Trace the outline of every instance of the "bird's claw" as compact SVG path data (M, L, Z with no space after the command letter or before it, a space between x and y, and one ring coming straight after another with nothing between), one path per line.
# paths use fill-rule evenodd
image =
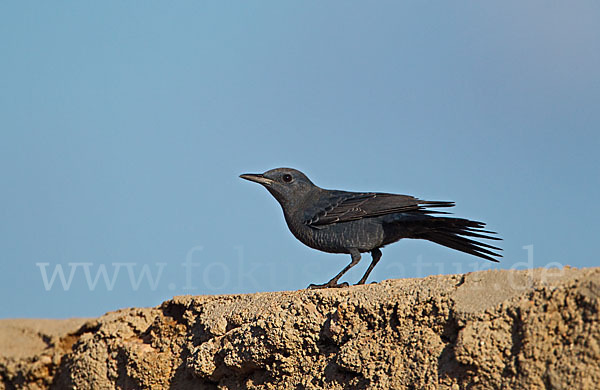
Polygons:
M311 284L306 288L309 289L315 289L334 288L342 288L349 287L349 285L347 282L339 283L332 281L322 284Z

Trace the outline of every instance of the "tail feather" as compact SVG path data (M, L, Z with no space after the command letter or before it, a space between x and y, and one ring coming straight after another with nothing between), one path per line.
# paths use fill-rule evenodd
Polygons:
M475 237L484 239L495 240L501 240L501 238L496 237L492 237L488 235L480 233L495 234L497 233L485 231L478 231L464 230L461 234L465 236Z
M424 238L428 240L450 248L454 249L479 257L495 262L498 262L498 260L490 256L496 256L501 257L501 255L476 246L471 244L465 243L455 239L451 236L437 233L430 233Z
M466 237L473 237L491 240L501 240L501 238L490 236L488 234L495 234L494 232L483 230L485 224L481 222L468 220L459 218L438 218L432 217L428 222L426 228L415 238L420 238L428 240L453 249L457 250L495 262L499 262L495 257L502 257L502 255L491 250L501 251L501 248L474 240Z

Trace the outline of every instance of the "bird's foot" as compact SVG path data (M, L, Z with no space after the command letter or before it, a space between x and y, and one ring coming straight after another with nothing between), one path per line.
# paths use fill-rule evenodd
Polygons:
M333 280L323 284L311 284L306 288L309 289L315 289L334 288L340 288L349 287L349 284L346 282L340 283L336 283L338 282Z

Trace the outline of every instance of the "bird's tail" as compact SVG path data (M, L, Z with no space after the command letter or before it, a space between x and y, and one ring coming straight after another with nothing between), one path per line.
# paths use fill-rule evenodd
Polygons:
M485 223L458 218L438 217L430 217L426 222L423 230L417 234L416 238L425 239L450 248L483 258L495 262L499 262L495 257L503 257L499 253L493 252L502 250L501 248L480 242L471 238L477 238L491 240L501 240L500 238L491 236L489 234L496 234L495 232L484 230Z

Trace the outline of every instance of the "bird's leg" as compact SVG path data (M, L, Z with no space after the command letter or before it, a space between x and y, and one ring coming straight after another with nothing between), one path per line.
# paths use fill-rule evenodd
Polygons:
M343 287L348 287L348 283L346 282L338 284L338 280L349 270L359 262L361 258L360 252L356 249L351 249L350 252L352 260L350 264L349 264L333 278L328 282L324 284L316 285L318 284L312 284L307 287L310 289L316 289L336 287L336 288Z
M363 276L356 285L360 285L365 283L369 275L375 266L379 261L382 255L382 252L377 248L376 248L371 251L372 259L372 260L368 268Z

